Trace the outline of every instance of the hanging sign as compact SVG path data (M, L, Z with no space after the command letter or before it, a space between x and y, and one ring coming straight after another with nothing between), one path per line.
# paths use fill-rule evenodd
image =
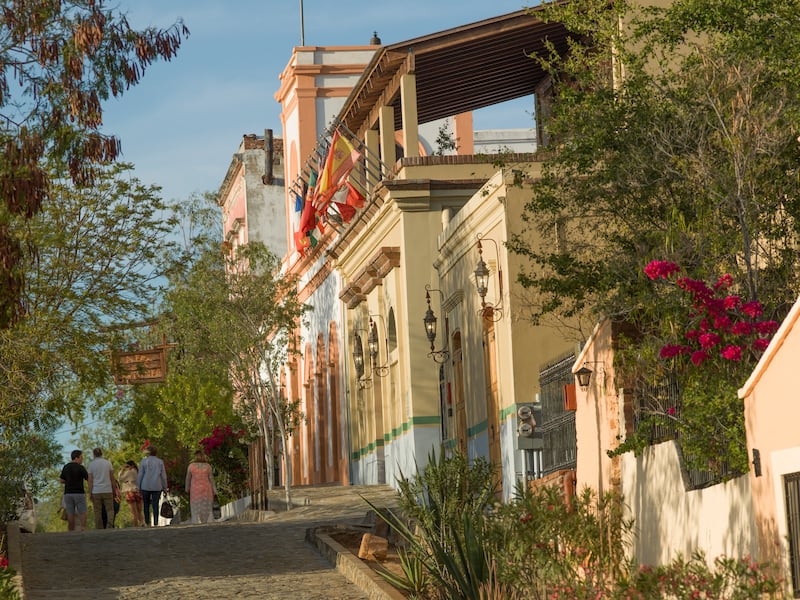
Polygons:
M112 366L116 385L125 385L149 383L159 383L165 381L166 375L166 356L167 346L162 346L151 349L128 352L116 351L112 352Z

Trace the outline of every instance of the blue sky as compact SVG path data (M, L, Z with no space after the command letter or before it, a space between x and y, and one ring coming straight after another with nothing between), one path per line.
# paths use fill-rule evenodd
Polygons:
M154 64L138 85L105 105L104 131L118 136L122 140L123 160L134 163L137 175L144 183L161 185L165 199L184 199L194 192L217 191L244 133L262 134L266 127L281 135L279 106L273 97L279 86L279 75L291 57L292 48L300 44L300 0L239 0L230 3L219 0L120 0L119 6L134 27L154 26L165 27L181 17L192 33L172 61ZM382 0L303 0L305 45L367 45L374 30L386 45L514 11L538 3L519 0L405 0L401 2ZM475 127L531 127L526 106L508 107L511 114L496 113L495 121L483 125L477 115Z

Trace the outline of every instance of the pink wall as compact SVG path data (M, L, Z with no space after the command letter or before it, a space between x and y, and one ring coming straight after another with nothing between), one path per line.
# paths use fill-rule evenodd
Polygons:
M752 464L750 469L753 515L756 522L760 560L788 564L786 516L782 476L800 471L800 389L797 378L800 359L800 299L798 299L748 380L738 392L744 403L748 450L752 461L754 448L760 452L761 476L757 477Z

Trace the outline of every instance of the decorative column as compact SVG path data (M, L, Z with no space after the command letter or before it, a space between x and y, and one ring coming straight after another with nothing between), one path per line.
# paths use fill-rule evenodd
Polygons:
M404 155L407 157L419 157L419 151L418 116L417 105L416 82L414 74L406 74L401 76L400 84L401 100L401 114L403 130L403 137Z
M380 143L381 158L387 169L391 172L395 165L396 161L394 121L394 109L390 106L381 106L379 112L379 121Z

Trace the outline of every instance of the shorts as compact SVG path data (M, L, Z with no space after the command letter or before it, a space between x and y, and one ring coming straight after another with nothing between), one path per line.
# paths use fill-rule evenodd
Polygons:
M63 495L63 503L68 515L82 514L87 512L87 508L86 495L83 493L72 493Z
M126 500L129 502L135 502L142 501L142 497L141 493L137 490L133 491L127 491L126 494Z

